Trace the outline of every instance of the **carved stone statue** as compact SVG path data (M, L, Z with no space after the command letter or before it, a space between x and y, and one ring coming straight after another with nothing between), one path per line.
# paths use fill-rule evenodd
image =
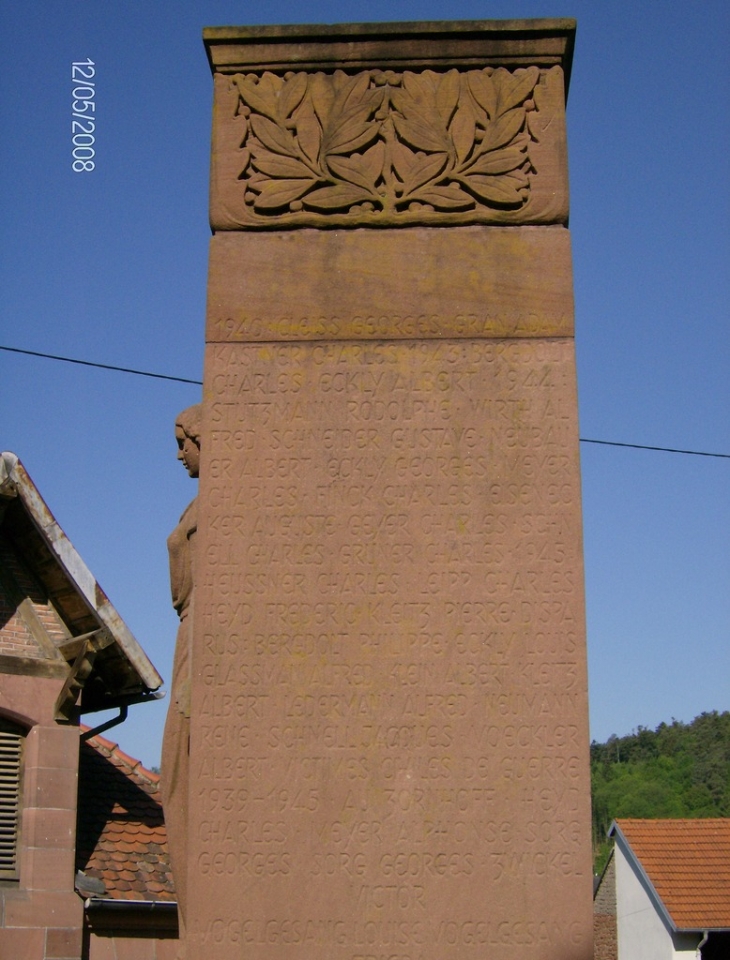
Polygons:
M195 546L197 527L197 497L188 505L168 540L172 601L180 619L175 649L170 700L164 734L162 754L162 771L169 850L177 895L181 945L184 949L184 921L186 910L187 876L187 796L189 775L192 620L194 588ZM202 406L198 404L184 410L177 416L175 434L178 446L178 457L192 479L199 476L201 420Z

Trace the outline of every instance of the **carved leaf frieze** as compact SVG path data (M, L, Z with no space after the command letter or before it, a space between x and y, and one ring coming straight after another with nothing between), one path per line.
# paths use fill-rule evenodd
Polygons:
M527 203L535 170L529 146L538 141L538 67L511 70L501 67L439 73L427 69L421 72L365 71L352 76L343 72L234 75L230 80L235 119L240 131L240 180L251 220L262 223L302 213L356 214L359 220L403 218L406 223L412 214L426 212L459 213L482 209L516 211Z

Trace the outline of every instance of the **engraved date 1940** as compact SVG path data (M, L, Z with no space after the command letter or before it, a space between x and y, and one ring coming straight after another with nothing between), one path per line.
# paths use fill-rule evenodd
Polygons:
M95 167L95 137L96 115L95 84L93 80L95 73L95 64L88 57L86 61L72 63L72 157L73 155L72 168L74 172L94 171Z

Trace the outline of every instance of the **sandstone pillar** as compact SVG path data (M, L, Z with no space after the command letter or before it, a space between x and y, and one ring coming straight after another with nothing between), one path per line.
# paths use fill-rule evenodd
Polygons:
M587 959L592 955L589 784L579 475L565 131L565 94L574 28L571 20L476 23L210 29L205 35L215 81L211 206L212 224L195 612L189 907L190 960L312 960Z

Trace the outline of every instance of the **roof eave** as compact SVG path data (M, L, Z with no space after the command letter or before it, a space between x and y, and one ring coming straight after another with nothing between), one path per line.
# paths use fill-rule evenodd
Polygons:
M146 912L159 911L170 913L177 911L178 904L176 900L126 900L91 896L83 901L86 910L104 910L126 912L141 910Z
M623 851L636 871L646 884L656 904L658 910L667 925L672 932L685 932L684 928L679 928L674 921L649 876L643 867L639 859L635 855L628 839L615 819L608 830L608 836L619 840Z
M140 680L140 684L151 693L159 690L163 682L161 677L55 519L18 457L11 452L1 452L0 457L0 490L5 496L19 499L37 532L73 587L83 599L99 625L107 630Z
M127 930L132 931L137 935L142 931L146 931L148 936L154 931L164 931L166 936L179 935L178 905L176 901L153 901L123 900L92 897L84 900L84 913L90 929L94 932L109 935Z

